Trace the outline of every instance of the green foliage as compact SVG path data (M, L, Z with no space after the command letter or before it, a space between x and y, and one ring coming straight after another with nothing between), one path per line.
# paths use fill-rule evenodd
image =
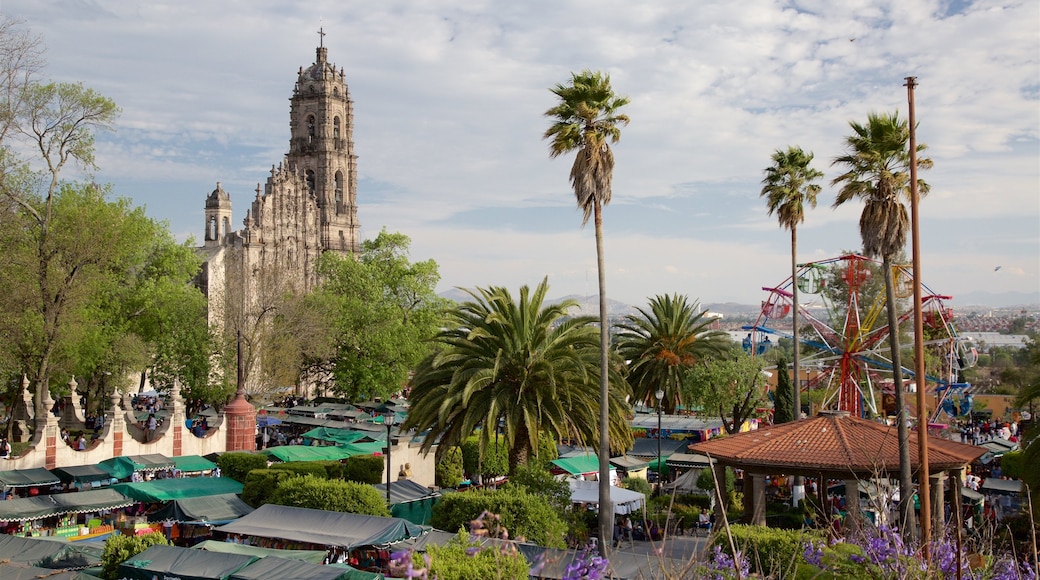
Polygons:
M439 530L465 530L467 525L486 511L501 516L501 522L515 539L522 537L528 541L546 547L564 548L564 537L566 526L558 511L552 507L546 498L533 495L522 489L480 490L448 494L434 507L430 524Z
M514 471L505 487L522 487L532 494L546 498L552 507L561 512L567 510L571 505L571 492L569 484L565 481L557 479L547 470L539 467L521 466Z
M389 517L390 513L386 505L385 498L371 485L348 481L329 480L307 475L295 476L280 481L270 499L270 503L296 507L385 517Z
M231 452L222 454L217 458L217 463L224 477L228 477L245 484L247 475L252 471L258 469L266 469L268 466L266 456L258 453L240 452Z
M328 479L328 470L326 464L323 462L314 461L310 462L306 461L296 461L292 462L285 462L273 463L269 469L285 470L297 475L311 475L323 479Z
M685 295L674 294L652 298L649 309L638 308L639 315L627 315L618 327L617 341L619 354L627 362L629 382L633 389L633 401L652 407L657 407L656 391L661 390L665 396L660 403L665 413L673 414L679 406L684 404L682 386L694 365L708 358L722 354L731 341L725 333L710 329L714 319L706 317L706 311L701 311L698 302L690 302Z
M102 577L107 580L116 580L120 577L118 569L120 564L154 545L169 545L163 533L151 533L142 536L112 535L106 539L101 559Z
M337 392L352 400L386 397L398 391L408 381L408 373L432 350L429 340L441 326L441 312L447 303L436 295L435 289L440 277L434 260L412 263L408 261L409 238L403 234L382 231L375 239L363 241L358 258L337 256L334 252L324 254L318 268L324 283L309 301L327 315L332 322L334 353L331 362Z
M489 441L481 452L480 438L475 435L463 440L461 447L464 473L472 478L479 475L493 477L508 474L508 450L504 440L498 437Z
M782 356L777 359L777 385L774 398L774 409L773 424L779 424L789 422L794 420L796 416L794 408L794 388L792 384L791 377L787 370L788 367L786 358Z
M436 443L455 446L477 433L482 451L500 436L509 450L509 471L529 461L544 434L557 440L570 439L579 443L599 440L599 413L600 337L595 317L570 315L577 302L568 301L550 305L544 303L549 284L543 279L535 289L523 286L516 301L507 288L497 287L469 291L471 299L450 311L448 324L433 340L444 349L424 359L414 373L410 411L402 429L430 430L422 445L426 452ZM626 384L616 364L610 367L609 420L610 441L616 451L627 449L633 439L627 421Z
M695 402L706 411L722 419L727 433L732 434L739 432L741 425L756 414L758 408L764 406L766 399L763 386L764 378L761 374L761 360L752 357L745 353L738 347L734 347L730 357L709 360L699 364L690 371L685 391L687 400Z
M451 446L443 449L437 459L437 464L435 470L436 482L438 486L445 488L455 488L459 486L464 479L463 460L463 456L461 448L457 446Z
M384 476L385 462L383 458L372 455L366 455L362 456L356 456L348 458L342 462L342 479L349 481L367 484L371 485L380 483L385 480Z
M263 468L251 470L245 478L242 495L243 501L252 507L256 508L271 501L272 496L280 482L293 477L292 473L288 471Z
M752 571L757 571L762 574L780 573L782 578L791 570L796 563L804 562L802 555L805 542L810 541L826 543L826 538L821 531L793 530L784 530L760 526L751 526L732 523L729 527L736 549L747 555L752 564ZM716 534L712 545L721 547L725 553L732 555L728 538L725 534Z
M1020 479L1023 477L1025 464L1025 451L1020 449L1015 451L1006 453L999 458L1002 475L1014 479Z
M715 489L715 485L713 473L712 469L703 469L697 479L696 483L699 488L710 491ZM725 481L718 483L725 486L725 491L724 496L727 496L735 491L735 486L736 478L735 473L732 468L724 467Z
M648 497L653 496L653 489L650 483L646 479L635 477L625 477L620 482L622 487L637 492L642 493Z
M514 548L481 547L481 543L471 538L466 531L460 530L456 537L443 546L430 545L427 549L427 555L430 559L429 569L430 577L440 580L479 580L484 579L507 580L526 580L529 576L529 565L524 555ZM426 566L422 554L413 554L413 560L416 570Z

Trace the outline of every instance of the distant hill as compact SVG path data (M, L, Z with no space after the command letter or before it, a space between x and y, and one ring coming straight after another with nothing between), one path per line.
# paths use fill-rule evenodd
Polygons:
M1040 304L1040 291L1034 292L1006 292L998 293L982 291L953 295L953 304L960 309L976 308L985 310L995 308L1010 308L1021 307L1027 310L1036 310Z

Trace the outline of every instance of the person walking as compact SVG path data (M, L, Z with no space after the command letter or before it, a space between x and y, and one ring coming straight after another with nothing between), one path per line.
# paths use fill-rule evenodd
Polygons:
M150 413L146 423L146 435L145 442L151 442L154 437L157 424L156 419L154 413Z

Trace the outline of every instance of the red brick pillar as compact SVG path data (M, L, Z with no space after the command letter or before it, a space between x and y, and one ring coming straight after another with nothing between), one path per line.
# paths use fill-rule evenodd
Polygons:
M235 400L225 407L225 419L227 427L227 438L226 451L255 451L256 447L255 441L256 427L256 410L245 398L244 393L239 393Z

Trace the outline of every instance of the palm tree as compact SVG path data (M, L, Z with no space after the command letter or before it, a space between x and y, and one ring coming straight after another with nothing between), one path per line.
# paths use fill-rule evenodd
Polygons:
M500 435L509 449L509 472L526 463L538 447L538 434L547 433L557 440L567 439L583 444L598 435L597 394L599 341L595 316L568 317L568 311L578 306L575 300L542 306L548 286L544 279L533 292L526 285L520 289L519 301L514 301L508 290L500 287L467 291L473 298L449 312L450 327L438 333L433 340L441 349L421 361L412 379L411 408L402 429L430 430L421 448L428 452L437 443L443 450L462 442L478 431L482 454L491 440ZM609 429L619 452L632 443L625 400L628 390L623 378L613 371L611 381Z
M789 146L786 151L777 149L772 156L773 165L766 169L760 194L767 199L768 215L776 214L781 227L788 229L791 233L792 324L793 344L793 385L792 400L793 420L801 419L800 349L799 330L799 293L797 267L797 226L805 220L805 206L816 208L820 186L812 182L824 176L822 172L810 166L814 156L811 152L806 153L799 147ZM803 497L804 483L802 476L796 476L793 483L794 491L792 499L795 503ZM776 369L786 378L786 367Z
M619 142L621 126L628 124L629 118L618 111L630 101L625 97L616 95L611 88L609 75L585 70L580 73L572 73L570 84L558 84L551 90L560 102L545 113L553 122L542 138L550 139L550 157L554 158L573 151L577 153L569 175L578 206L584 213L582 225L586 224L590 216L594 216L597 257L600 320L600 426L608 424L608 357L609 335L602 228L602 207L610 202L614 158L609 144ZM610 447L609 430L601 427L598 453L599 459L599 497L601 506L609 505L609 451ZM599 515L599 538L612 538L612 524L610 510L601 509ZM599 542L604 554L609 542Z
M659 388L665 394L661 402L663 412L672 413L683 404L681 390L690 369L705 358L723 354L731 341L726 333L709 329L713 321L700 311L697 302L690 303L685 295L657 296L650 301L649 311L638 308L639 315L627 315L622 323L618 325L618 352L627 363L629 374L629 383L633 390L633 401L652 407L656 401L655 393Z
M885 283L890 345L897 412L897 425L900 460L900 527L905 530L914 525L912 497L913 493L906 409L904 403L897 307L892 278L892 261L905 247L909 225L908 213L904 201L910 201L910 177L909 124L894 114L870 113L866 125L850 122L853 134L845 139L846 153L834 159L831 165L842 166L846 171L832 181L832 185L841 185L834 208L857 198L865 201L859 224L864 253L869 257L881 256ZM930 159L918 157L918 169L928 169L933 165ZM918 180L919 193L924 196L930 187L922 180ZM918 144L918 153L927 147L923 144Z

